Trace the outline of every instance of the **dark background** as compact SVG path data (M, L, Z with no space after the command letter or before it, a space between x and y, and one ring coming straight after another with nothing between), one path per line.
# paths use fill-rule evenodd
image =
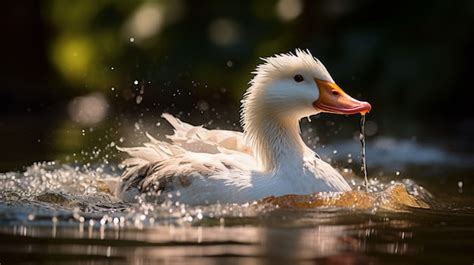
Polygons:
M142 132L147 130L160 137L169 132L158 116L165 110L196 124L206 123L210 128L239 128L238 119L239 102L259 58L300 48L308 49L324 63L338 84L350 94L370 102L374 108L367 118L373 127L369 137L385 136L414 139L435 144L456 152L471 153L474 148L471 138L474 133L472 86L474 59L474 42L473 33L474 1L355 1L341 0L307 1L286 0L272 1L70 1L57 0L53 1L8 1L2 4L0 20L2 27L0 77L0 170L16 170L35 161L52 160L78 161L113 160L116 154L114 145L136 144L143 140ZM358 118L323 115L310 124L304 120L303 127L314 126L321 137L316 146L332 139L352 137L358 130ZM81 110L89 114L81 118Z

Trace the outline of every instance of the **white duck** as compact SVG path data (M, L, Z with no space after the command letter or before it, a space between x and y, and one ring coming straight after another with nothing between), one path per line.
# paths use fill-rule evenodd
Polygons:
M291 53L277 55L264 59L264 63L258 66L250 86L244 96L241 115L244 132L221 130L209 130L184 123L168 114L162 115L174 126L175 134L168 137L172 143L159 141L148 135L150 142L141 147L120 148L132 157L123 162L127 167L116 190L116 195L126 201L134 201L140 193L149 195L148 199L160 199L164 196L188 204L226 203L231 202L241 203L260 199L269 196L277 196L289 194L309 194L317 192L344 192L352 189L340 174L305 145L300 136L299 120L304 117L326 112L341 114L364 114L371 109L370 103L354 100L337 86L323 64L308 52L297 49L295 55Z

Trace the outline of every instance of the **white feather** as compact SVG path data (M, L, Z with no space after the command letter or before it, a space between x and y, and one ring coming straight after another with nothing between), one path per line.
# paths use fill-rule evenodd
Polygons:
M150 141L142 147L119 148L133 157L124 161L127 168L116 190L117 195L126 201L133 201L137 195L148 194L154 199L160 199L163 194L174 196L173 199L190 204L199 204L219 202L246 202L273 195L298 194L306 194L322 191L340 192L350 190L350 187L340 174L328 164L321 160L303 142L299 134L299 120L305 116L317 114L311 104L319 95L314 83L314 78L331 81L331 77L324 66L307 51L296 50L296 54L282 54L264 59L265 63L258 66L242 103L242 120L244 132L221 130L211 130L185 123L167 113L162 115L174 128L174 134L167 137L172 143L160 141L147 134ZM295 74L301 74L306 78L304 83L295 85L292 79Z

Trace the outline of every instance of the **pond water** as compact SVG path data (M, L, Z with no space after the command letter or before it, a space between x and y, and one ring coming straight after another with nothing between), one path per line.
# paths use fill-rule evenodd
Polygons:
M440 166L420 162L403 168L402 172L380 174L376 172L392 172L391 163L385 164L379 157L377 167L370 170L378 178L370 178L367 192L362 179L342 168L355 191L344 194L317 194L305 196L286 196L278 198L267 198L262 201L244 204L219 204L193 207L169 202L157 204L143 202L131 204L121 202L110 193L109 183L117 179L121 172L116 165L76 166L51 162L34 164L20 172L0 173L0 264L54 263L61 264L154 264L158 262L184 264L200 264L204 261L213 264L403 264L473 264L474 258L474 185L471 167L466 159ZM378 151L368 148L369 157ZM432 152L418 147L421 153Z

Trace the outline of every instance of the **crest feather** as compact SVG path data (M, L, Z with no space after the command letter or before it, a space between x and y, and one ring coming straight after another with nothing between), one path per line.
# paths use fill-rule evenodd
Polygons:
M334 82L324 65L307 50L296 49L295 53L291 52L278 54L270 57L260 58L264 63L258 65L256 69L251 73L255 75L250 82L252 85L259 82L261 83L282 78L289 78L296 74L305 74L310 75L315 78L327 81Z

